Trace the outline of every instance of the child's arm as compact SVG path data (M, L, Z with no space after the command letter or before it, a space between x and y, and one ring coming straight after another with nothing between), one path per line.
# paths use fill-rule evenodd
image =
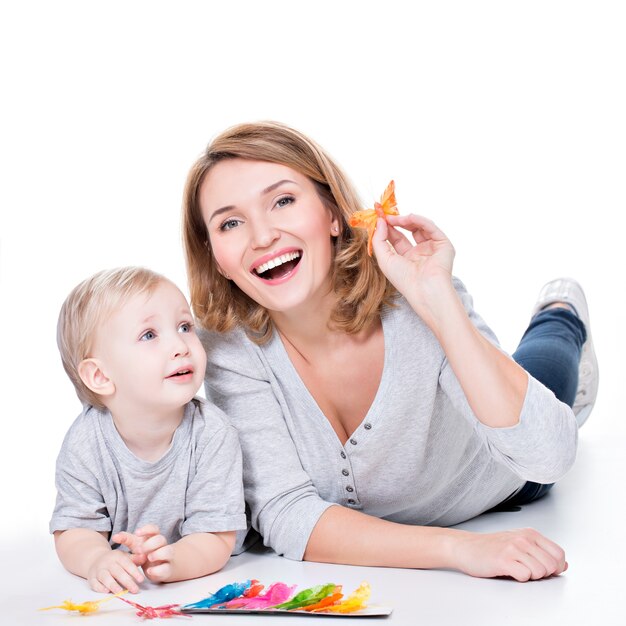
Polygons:
M236 535L235 531L192 533L170 545L155 525L146 525L134 533L120 532L112 537L113 541L127 546L136 558L144 558L143 571L152 582L172 582L201 577L219 570L226 564L234 547Z
M119 550L112 550L107 539L108 533L82 528L76 528L54 532L56 550L60 560L67 570L88 580L90 587L97 592L108 592L117 593L126 588L133 593L139 592L138 584L145 580L138 567L146 560L144 555L132 555Z

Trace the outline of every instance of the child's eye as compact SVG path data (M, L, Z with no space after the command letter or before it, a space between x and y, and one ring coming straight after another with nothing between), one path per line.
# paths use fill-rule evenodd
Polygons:
M230 230L237 227L241 222L237 219L232 218L225 221L220 225L219 230L221 231L225 231Z
M150 331L146 331L140 338L140 341L149 341L155 338L156 338L156 333L151 330L148 330Z
M182 323L179 327L179 332L184 333L188 333L192 332L193 328L193 324L189 322L184 322L186 323Z
M275 205L281 208L286 206L294 202L295 202L295 198L293 196L289 195L288 196L284 196L278 199Z

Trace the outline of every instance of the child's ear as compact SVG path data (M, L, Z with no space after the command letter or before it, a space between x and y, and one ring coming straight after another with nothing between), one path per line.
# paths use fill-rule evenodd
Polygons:
M105 396L112 395L115 391L115 387L113 381L107 377L98 359L89 358L81 361L78 367L78 372L81 379L88 388L96 394Z

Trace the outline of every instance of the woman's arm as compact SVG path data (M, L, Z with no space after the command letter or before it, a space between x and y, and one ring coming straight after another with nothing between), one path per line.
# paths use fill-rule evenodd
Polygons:
M553 483L565 474L576 458L577 428L571 409L557 400L553 393L531 377L498 347L495 337L472 308L471 299L460 282L451 280L451 271L455 250L443 233L430 221L420 216L388 216L390 227L380 219L373 241L380 267L433 332L442 346L446 357L440 376L440 385L453 404L466 419L478 422L477 427L492 455L522 478L540 483ZM415 245L397 230L396 225L412 232Z
M451 568L476 577L509 576L519 581L534 580L560 574L567 569L564 552L559 546L532 529L524 529L484 534L444 528L412 526L386 521L338 506L333 506L322 514L310 537L304 556L304 560L355 565L426 569L437 568Z
M204 335L208 358L206 394L226 412L239 432L244 458L244 482L253 524L263 534L265 544L289 558L323 562L378 566L422 568L454 568L474 576L511 575L520 581L561 573L566 567L563 550L531 529L491 534L476 534L458 530L404 525L383 520L322 500L302 466L283 414L283 407L265 376L257 352L242 350L242 340Z
M416 215L387 217L390 228L384 220L378 220L377 230L373 240L374 249L381 269L433 332L441 345L473 412L478 420L489 427L500 428L513 426L518 423L528 384L528 375L521 367L484 337L472 323L452 283L451 275L454 252L452 245L442 231L431 221ZM398 226L411 231L415 242L415 246L395 228Z
M238 433L243 456L243 477L245 500L249 507L252 526L263 535L265 545L270 546L278 553L297 560L301 559L312 530L323 511L332 504L322 499L302 465L297 449L288 427L286 413L289 409L269 380L268 370L260 350L252 346L242 333L231 333L224 335L202 332L201 337L206 349L208 358L205 386L207 398L225 412Z
M448 362L459 382L474 414L481 423L493 428L511 427L518 423L528 386L528 374L511 358L501 351L479 332L470 320L460 299L450 280L432 285L429 291L428 305L428 315L422 309L422 314L430 317L427 322L443 349ZM420 305L411 303L414 309Z

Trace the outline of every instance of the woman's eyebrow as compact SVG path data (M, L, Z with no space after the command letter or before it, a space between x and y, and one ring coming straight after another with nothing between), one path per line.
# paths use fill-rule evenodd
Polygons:
M264 195L274 190L280 186L285 183L290 183L297 184L294 180L284 179L274 183L266 188L261 192L261 195Z
M261 191L260 195L265 195L273 191L277 188L286 183L298 184L294 181L289 179L283 179L272 184ZM217 209L214 211L209 219L209 223L217 216L235 209L235 205L228 205Z

